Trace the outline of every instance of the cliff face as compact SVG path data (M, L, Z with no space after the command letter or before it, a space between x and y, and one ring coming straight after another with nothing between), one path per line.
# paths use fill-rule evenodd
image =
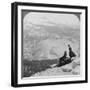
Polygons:
M69 75L80 75L80 60L77 56L77 58L75 58L73 62L69 64L65 65L61 67L54 67L55 65L54 64L50 66L53 68L50 68L44 71L40 72L37 73L32 76L33 77L41 77L41 78L45 76L60 76L64 75L62 76Z

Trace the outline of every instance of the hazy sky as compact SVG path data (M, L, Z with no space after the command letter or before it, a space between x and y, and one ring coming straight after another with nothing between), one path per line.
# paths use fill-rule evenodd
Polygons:
M25 15L31 12L32 11L24 10L22 12L23 19ZM76 15L80 21L80 14L78 13L73 14Z
M77 18L77 15L73 14L61 13L48 13L44 12L46 13L42 12L30 12L25 15L25 13L23 13L24 15L22 16L24 16L23 20L24 26L25 31L27 27L31 27L35 25L36 26L37 25L52 26L57 26L61 28L65 27L69 27L73 29L79 29L80 27L80 23L79 16L79 14Z

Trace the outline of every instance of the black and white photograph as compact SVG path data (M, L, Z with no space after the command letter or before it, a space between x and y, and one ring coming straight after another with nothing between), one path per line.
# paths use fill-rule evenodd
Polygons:
M20 4L21 3L14 3L13 8L15 11L12 12L16 12L15 17L17 17L15 21L13 18L13 22L15 22L15 28L13 31L14 33L14 30L17 30L15 38L17 37L17 44L16 48L18 53L15 53L17 57L16 65L14 67L16 72L14 73L12 77L18 80L15 80L18 85L20 84L24 86L25 85L33 85L37 83L39 84L44 83L48 85L48 83L53 83L57 82L57 84L67 82L65 83L74 82L86 82L87 69L86 64L87 61L85 48L86 48L85 39L86 41L86 34L85 34L87 30L86 21L86 7L72 6L68 8L68 6L59 5L58 4L56 8L54 5L49 5L45 4L41 4L41 6L38 4L28 4L24 6L24 3ZM15 10L14 8L16 4L16 8ZM13 62L15 62L14 59Z
M52 76L71 75L80 75L80 14L76 13L77 14L69 13L52 13L42 12L38 12L22 11L23 19L23 47L22 66L22 78L27 77Z

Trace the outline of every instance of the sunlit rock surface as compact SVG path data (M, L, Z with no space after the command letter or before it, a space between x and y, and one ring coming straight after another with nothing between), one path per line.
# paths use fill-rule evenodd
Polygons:
M80 75L80 64L77 63L80 62L78 57L78 62L77 62L77 59L74 60L72 63L68 64L61 67L55 67L55 65L52 65L52 68L45 70L45 71L39 72L33 75L32 77L38 77L38 76L61 76L61 75ZM77 65L75 66L74 65L76 63ZM73 66L74 66L74 67Z

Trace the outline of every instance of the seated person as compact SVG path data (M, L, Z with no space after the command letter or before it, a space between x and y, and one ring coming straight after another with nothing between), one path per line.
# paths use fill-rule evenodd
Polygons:
M76 55L72 50L71 46L69 45L68 44L69 50L69 54L70 58L75 57L76 57Z
M60 66L65 63L65 61L67 57L67 52L65 51L63 56L60 58L59 57L59 62L58 66Z

